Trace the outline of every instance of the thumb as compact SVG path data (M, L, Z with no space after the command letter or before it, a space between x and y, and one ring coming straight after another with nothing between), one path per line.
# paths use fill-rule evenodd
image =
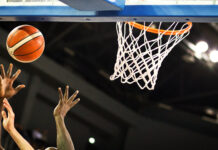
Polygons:
M2 76L0 74L0 83L2 83Z
M23 83L22 85L18 85L15 89L16 93L18 93L21 89L25 88L25 85Z
M2 111L2 116L4 120L7 118L6 112L4 111Z

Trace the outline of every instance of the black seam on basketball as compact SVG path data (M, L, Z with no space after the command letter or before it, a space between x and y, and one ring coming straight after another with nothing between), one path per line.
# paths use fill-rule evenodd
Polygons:
M25 44L29 42L34 39L39 37L43 35L38 35L40 36L35 37L32 39L24 43L17 48L14 52L14 53L21 47Z
M22 55L13 55L16 56L24 56L32 54L39 50L44 44L44 42L43 42L38 49L34 50L33 52Z
M14 47L15 45L23 40L24 40L30 36L29 34L28 36L22 39L15 44L11 47L7 46L10 48ZM32 35L38 33L40 33L38 32L40 31L36 32L30 35ZM27 40L26 44L28 42ZM11 37L11 39L12 39L12 38ZM34 38L33 37L33 39L34 39ZM24 44L25 44L25 43L24 42ZM19 48L19 47L18 46L18 48Z

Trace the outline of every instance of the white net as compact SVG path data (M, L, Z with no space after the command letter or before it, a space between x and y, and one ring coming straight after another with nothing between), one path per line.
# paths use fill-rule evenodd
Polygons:
M158 74L159 69L164 59L170 52L173 48L176 45L182 40L189 34L189 30L186 30L188 25L187 23L183 23L183 24L176 22L171 23L170 25L168 24L156 23L143 23L143 29L138 29L134 27L127 22L117 22L116 26L118 37L118 49L116 61L114 68L114 72L109 79L114 80L120 78L122 83L129 83L127 84L137 83L140 88L142 89L146 88L150 90L153 90L155 86ZM153 30L157 31L155 34L150 32L154 32ZM156 29L152 28L156 27Z

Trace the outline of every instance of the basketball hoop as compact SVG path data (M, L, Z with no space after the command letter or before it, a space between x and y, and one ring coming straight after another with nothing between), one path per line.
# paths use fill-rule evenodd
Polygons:
M184 23L174 22L170 24L166 24L161 22L159 23L149 23L149 24L145 22L141 24L133 22L117 22L116 26L118 38L118 49L116 61L114 68L114 72L109 79L114 80L120 77L122 83L129 83L127 84L137 83L140 88L142 89L146 88L150 90L153 90L155 86L159 69L164 59L170 52L173 48L175 46L186 37L189 33L192 26L191 22ZM152 26L158 26L156 28Z

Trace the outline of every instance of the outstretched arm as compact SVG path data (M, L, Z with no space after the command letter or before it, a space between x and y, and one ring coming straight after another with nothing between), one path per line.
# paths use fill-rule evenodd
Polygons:
M65 92L64 96L61 89L62 88L58 88L59 96L59 102L55 109L54 110L54 117L56 122L57 136L57 146L58 150L74 150L74 146L70 135L65 125L64 120L65 117L68 111L78 103L80 99L78 98L75 100L74 100L76 97L78 93L78 91L77 91L69 98L68 99L69 87L70 86L66 86Z
M4 99L3 101L3 105L6 109L8 113L7 115L5 111L2 111L3 121L3 126L5 130L9 133L12 138L18 146L20 150L34 150L32 146L24 139L16 129L14 126L14 123L15 115L13 111L11 106L7 100L8 99Z
M0 80L0 112L3 110L3 99L5 98L9 99L10 98L16 94L23 88L26 86L24 85L20 85L15 88L13 88L13 84L14 82L17 78L21 72L20 68L11 78L13 66L13 64L10 64L8 70L6 74L4 68L4 67L1 63L0 67L1 71ZM1 123L0 125L0 150L3 150L3 148L1 144ZM0 119L1 121L2 117L1 112L0 114Z

